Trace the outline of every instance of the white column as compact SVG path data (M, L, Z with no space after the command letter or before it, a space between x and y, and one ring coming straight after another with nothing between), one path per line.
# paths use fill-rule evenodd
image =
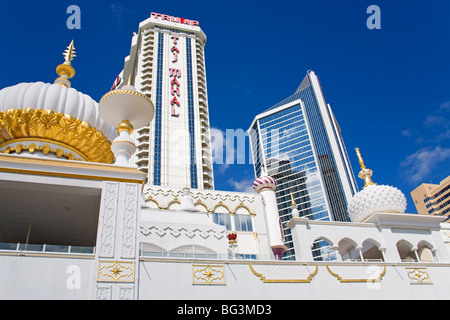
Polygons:
M279 217L275 191L269 188L262 188L259 192L264 199L265 203L266 219L270 242L271 247L276 259L281 261L281 256L287 249L283 241L283 237L281 231L281 227Z

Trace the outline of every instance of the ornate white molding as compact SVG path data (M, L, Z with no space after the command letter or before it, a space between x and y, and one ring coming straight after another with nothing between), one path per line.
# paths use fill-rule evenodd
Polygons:
M115 244L116 226L116 222L118 203L118 198L119 184L114 182L106 182L106 189L102 222L103 220L101 239L101 244L99 249L101 257L113 257L114 255Z
M122 253L121 257L130 259L135 258L136 252L136 241L137 217L137 213L138 193L138 185L134 184L126 184L125 199L125 207L123 219L122 249Z
M200 237L206 240L207 238L221 240L226 236L226 230L222 228L214 228L208 227L204 229L200 226L180 226L178 227L171 224L159 224L161 225L141 226L140 229L140 233L145 237L149 237L156 236L161 238L167 236L174 238L185 237L191 239L196 237Z

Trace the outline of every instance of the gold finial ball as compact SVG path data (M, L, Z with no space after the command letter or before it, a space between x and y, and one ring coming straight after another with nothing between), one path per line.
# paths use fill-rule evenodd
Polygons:
M130 133L128 134L132 134L132 133L134 129L133 125L128 120L124 120L118 125L117 130L119 134L123 131L126 131Z

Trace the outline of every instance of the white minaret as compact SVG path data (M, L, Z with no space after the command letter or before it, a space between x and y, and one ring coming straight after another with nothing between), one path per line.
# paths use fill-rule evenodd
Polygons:
M270 242L270 245L276 260L281 260L282 254L287 250L287 246L284 243L281 228L279 217L278 209L275 190L277 185L275 180L271 177L266 175L263 170L261 177L255 180L253 186L254 190L260 194L264 198L266 219Z

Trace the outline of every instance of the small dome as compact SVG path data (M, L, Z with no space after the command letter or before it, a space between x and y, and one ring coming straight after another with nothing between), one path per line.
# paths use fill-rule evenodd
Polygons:
M256 192L260 192L263 189L268 188L274 191L276 190L276 188L277 184L275 179L271 177L266 175L262 175L262 176L254 181L253 186L253 187Z
M369 185L356 194L350 201L348 207L349 218L354 222L362 222L375 212L391 212L404 213L406 209L406 199L403 193L399 190L397 188L385 185Z

